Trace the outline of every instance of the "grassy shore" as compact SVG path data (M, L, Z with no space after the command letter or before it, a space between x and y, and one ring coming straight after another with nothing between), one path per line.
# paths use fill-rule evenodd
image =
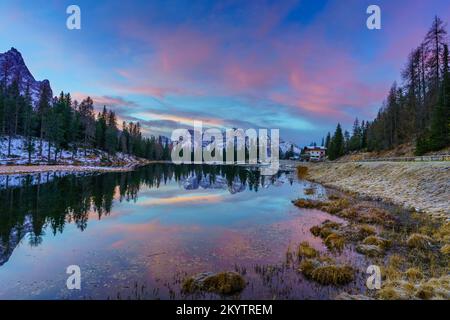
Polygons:
M404 208L433 214L439 216L450 217L450 208L448 200L450 196L450 162L349 162L347 163L326 163L306 164L308 171L307 179L320 183L326 186L331 187L372 199L380 200L400 206Z
M381 202L368 201L356 196L357 192L353 188L354 192L347 193L336 190L328 195L328 199L321 200L299 199L293 203L298 207L304 209L318 209L343 219L345 223L327 221L310 229L313 235L320 238L331 253L342 251L345 247L350 247L370 259L371 263L380 267L382 275L382 289L355 295L344 292L335 299L450 299L450 255L450 222L447 214L440 215L421 213L411 209L407 210L386 206ZM349 265L336 265L332 255L320 255L309 247L308 242L299 245L298 255L300 259L299 271L306 277L323 285L337 285L352 281L357 266ZM298 166L297 173L300 179L308 179L312 177L323 179L327 176L336 183L339 176L344 180L353 179L350 189L368 182L355 182L356 176L362 179L361 173L355 173L360 166L352 164L328 164ZM393 183L399 176L385 177L386 172L394 176L392 171L386 169L378 172L380 176L374 183L386 179L391 193L395 193L399 183L412 183L407 179ZM418 171L419 178L423 173L420 169L427 171L429 168L414 166ZM366 167L361 170L366 176L364 180L371 179ZM406 170L401 166L395 166L395 171ZM432 168L444 168L442 164ZM336 170L343 170L347 175ZM351 168L356 171L348 172Z
M23 174L28 174L46 172L122 172L131 171L135 169L136 167L154 163L166 163L163 161L140 161L142 162L131 163L120 165L99 166L93 165L0 165L0 175Z

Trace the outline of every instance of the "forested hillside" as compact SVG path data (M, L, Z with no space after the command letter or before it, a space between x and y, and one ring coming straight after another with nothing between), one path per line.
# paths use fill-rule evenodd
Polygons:
M33 155L37 152L40 158L46 158L48 162L56 162L62 155L64 150L77 154L81 149L86 153L91 149L99 149L113 155L118 152L153 160L169 159L170 154L168 142L160 137L143 137L139 123L129 122L122 122L120 129L117 120L116 114L104 107L102 111L96 114L94 110L94 101L89 97L80 102L72 99L70 94L62 92L58 97L52 97L52 91L47 80L41 82L35 81L31 74L26 67L20 54L16 49L12 48L8 53L0 54L0 136L8 138L5 149L1 152L10 158L14 142L18 136L23 142L23 147L29 155L30 164Z
M344 131L339 123L334 134L328 133L325 143L328 149L329 158L333 160L349 152L362 150L369 151L381 151L395 148L402 144L410 142L415 143L415 155L421 155L427 152L439 150L450 145L450 87L449 54L446 24L436 16L432 26L419 46L410 52L406 65L401 73L402 79L402 85L394 83L391 88L386 99L374 120L360 123L357 118L351 133Z

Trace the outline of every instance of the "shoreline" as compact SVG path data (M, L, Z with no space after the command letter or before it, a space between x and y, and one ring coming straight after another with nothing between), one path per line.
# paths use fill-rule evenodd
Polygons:
M430 214L434 216L450 219L450 209L448 205L448 201L450 186L450 162L355 162L337 163L333 162L309 163L281 160L280 165L280 170L294 171L300 165L308 168L306 179L343 192L355 194L362 198L383 202L399 206L409 210L413 210ZM0 165L0 176L5 175L42 173L51 172L124 172L132 171L141 166L157 163L168 163L168 161L143 161L120 166L70 165L61 164L49 165Z
M306 179L340 191L354 194L360 197L395 205L410 210L427 213L435 217L450 219L450 210L448 203L450 184L450 162L424 162L420 163L402 162L375 162L319 163L301 163L297 165L307 167L308 171Z
M154 163L166 163L163 161L145 161L147 162L134 163L128 164L124 166L106 166L84 165L67 165L63 164L47 165L0 165L0 175L27 174L37 173L58 172L125 172L132 171L138 167Z
M25 174L39 173L54 172L124 172L132 170L136 167L135 166L125 167L92 166L75 165L2 165L0 168L0 175Z

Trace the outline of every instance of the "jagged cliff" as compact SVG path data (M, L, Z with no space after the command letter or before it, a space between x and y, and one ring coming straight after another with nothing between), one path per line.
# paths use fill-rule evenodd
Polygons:
M53 96L49 80L36 81L26 65L24 60L20 52L14 48L11 48L10 50L4 53L0 53L0 84L6 84L7 86L11 85L14 80L17 80L21 94L25 94L28 87L33 103L35 107L39 100L41 90L45 86L49 89L51 98Z

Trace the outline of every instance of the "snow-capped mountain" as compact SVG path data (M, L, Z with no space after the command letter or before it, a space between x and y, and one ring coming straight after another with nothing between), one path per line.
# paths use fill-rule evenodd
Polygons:
M284 154L292 149L290 148L292 148L294 155L300 155L301 153L301 148L299 147L295 144L291 142L287 142L280 139L280 149L283 154Z
M25 94L27 87L29 87L31 98L35 107L39 99L42 86L48 86L51 98L53 96L49 81L48 80L38 81L35 79L27 67L20 52L14 48L11 48L10 50L4 53L0 53L0 83L2 83L6 80L7 85L11 85L14 79L18 79L19 83L19 89L21 94Z
M281 153L280 155L285 154L292 149L295 156L300 155L301 153L301 148L294 143L286 141L280 138L279 145ZM217 141L217 148L225 149L228 144L232 142L226 140L226 135L223 131L223 141ZM194 130L190 129L192 130L188 130L191 136L191 146L194 146L194 148L198 148L196 141L194 141ZM209 145L213 141L209 141L206 139L202 139L202 148L208 150ZM267 148L269 156L271 152L270 150L271 138L268 134L267 139L267 143L268 147ZM250 141L247 137L245 143L248 149ZM197 133L201 136L203 134ZM176 141L171 141L174 142Z
M33 227L32 220L31 216L26 216L24 221L22 225L12 228L8 239L5 243L1 238L0 241L0 266L4 265L8 261L12 254L14 250L26 235L27 234L33 231Z

